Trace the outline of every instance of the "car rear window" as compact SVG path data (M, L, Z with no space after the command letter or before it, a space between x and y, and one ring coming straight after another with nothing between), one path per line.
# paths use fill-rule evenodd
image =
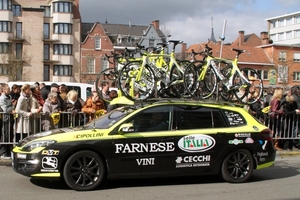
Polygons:
M226 119L231 127L235 127L245 125L246 123L246 121L244 117L239 113L235 111L224 110L224 113L226 117Z
M175 126L177 130L193 129L212 128L217 128L228 127L223 117L221 112L217 109L215 109L199 106L177 106L176 120L174 120L174 126Z

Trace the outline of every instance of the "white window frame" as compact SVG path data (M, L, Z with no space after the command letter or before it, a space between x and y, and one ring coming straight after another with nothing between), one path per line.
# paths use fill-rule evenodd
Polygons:
M109 63L107 57L102 57L100 58L101 66L101 71L102 71L109 68Z
M300 81L300 72L293 72L293 81Z
M293 59L294 62L300 62L300 52L294 52Z
M90 56L88 57L87 58L87 74L95 74L95 57Z
M96 37L94 38L95 46L95 50L101 50L101 38L100 37Z
M285 52L278 52L278 61L282 61L280 62L285 61L287 60L287 53Z

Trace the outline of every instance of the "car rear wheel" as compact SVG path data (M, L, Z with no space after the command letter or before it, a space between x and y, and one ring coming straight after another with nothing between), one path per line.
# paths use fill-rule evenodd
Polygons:
M67 185L75 190L83 191L88 190L92 190L96 188L102 181L104 176L105 169L104 168L104 164L102 160L95 152L89 151L79 151L72 155L67 161L64 167L63 174L65 181Z
M227 155L222 164L221 172L224 180L233 183L239 183L244 182L248 179L249 179L252 174L254 166L254 161L251 154L248 150L244 149L240 149L232 152L228 155Z

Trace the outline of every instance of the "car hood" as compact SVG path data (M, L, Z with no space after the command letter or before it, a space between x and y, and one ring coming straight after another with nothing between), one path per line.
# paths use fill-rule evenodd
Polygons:
M106 129L85 129L82 127L76 127L74 128L65 128L55 129L45 132L38 133L27 137L20 141L20 142L16 145L20 147L26 144L31 141L36 140L55 140L58 142L70 141L79 140L85 140L89 139L90 140L95 139L99 139L99 137L103 137L105 132L106 132Z

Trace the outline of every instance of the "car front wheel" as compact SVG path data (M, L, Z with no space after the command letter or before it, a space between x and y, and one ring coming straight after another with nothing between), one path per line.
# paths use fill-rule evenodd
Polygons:
M65 181L67 185L75 190L82 191L92 190L96 188L102 181L104 176L105 169L104 168L104 164L101 158L95 152L89 151L79 151L72 155L67 161L64 167L63 174Z
M244 149L240 149L234 151L227 155L222 164L221 172L224 180L233 183L239 183L244 182L249 179L252 174L254 166L254 162L251 154L248 150Z

